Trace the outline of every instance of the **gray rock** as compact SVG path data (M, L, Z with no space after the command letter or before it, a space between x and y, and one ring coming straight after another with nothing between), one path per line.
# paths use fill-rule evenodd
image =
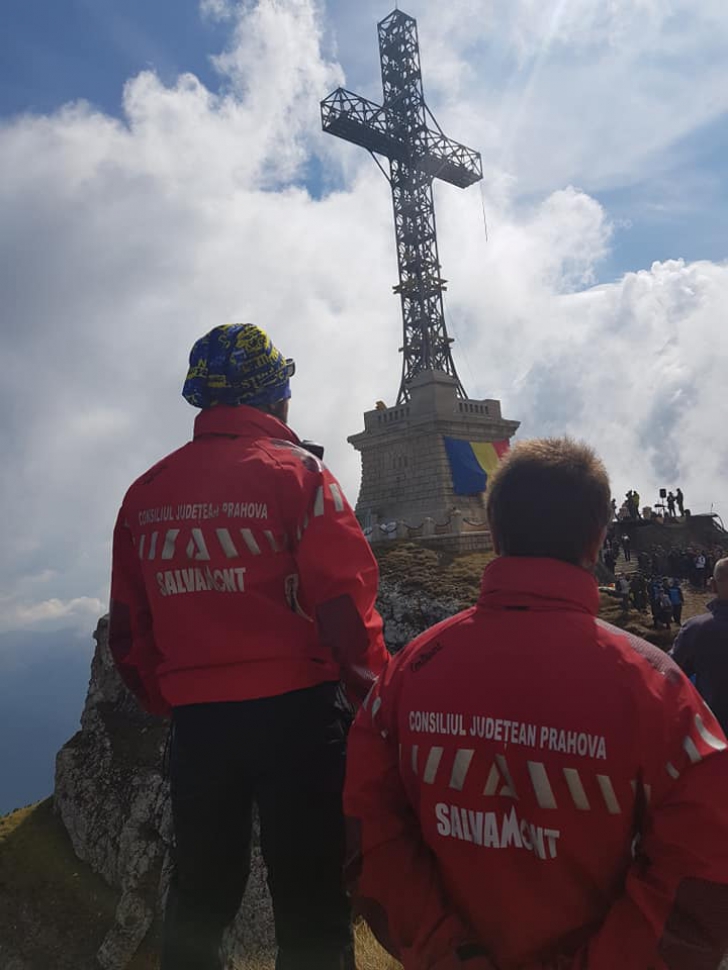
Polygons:
M434 598L420 591L415 591L399 582L383 577L380 582L380 586L377 606L384 622L384 630L385 640L390 651L396 653L427 629L463 609L463 603L453 597Z
M155 915L153 894L147 894L146 898L139 892L128 890L123 892L115 913L115 923L107 934L97 954L97 961L104 970L124 970L146 935Z

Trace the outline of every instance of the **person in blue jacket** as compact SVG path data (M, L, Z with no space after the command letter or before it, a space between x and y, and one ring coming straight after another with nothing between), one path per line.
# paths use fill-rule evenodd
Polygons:
M710 585L716 596L708 605L708 611L687 621L680 631L671 650L671 656L694 682L698 690L711 708L724 730L728 729L728 558L723 558L716 563Z
M683 593L678 580L674 578L671 581L668 592L672 608L672 616L675 623L680 627L684 600Z

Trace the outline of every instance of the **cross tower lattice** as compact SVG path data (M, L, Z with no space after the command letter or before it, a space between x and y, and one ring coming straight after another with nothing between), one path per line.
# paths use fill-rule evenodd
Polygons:
M399 283L393 290L400 295L403 319L403 369L397 404L409 400L411 380L424 371L442 371L457 381L457 395L467 398L454 364L444 316L443 294L447 281L442 278L438 250L432 181L437 178L463 188L482 180L481 154L446 137L428 107L424 99L416 19L397 9L377 25L384 97L382 106L340 87L321 103L323 130L368 149L373 156L385 156L389 162L397 247Z

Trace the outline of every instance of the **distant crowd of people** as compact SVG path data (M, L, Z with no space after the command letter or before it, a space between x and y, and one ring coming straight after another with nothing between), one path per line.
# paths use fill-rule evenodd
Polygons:
M638 571L628 578L622 572L616 577L615 594L620 600L625 614L632 607L645 614L649 607L653 620L653 626L657 629L663 628L670 629L673 623L680 627L684 602L684 596L679 579L655 576L649 577Z
M616 569L622 552L625 565L634 559L631 536L613 524L608 532L602 552L602 562L615 577L614 596L619 599L626 614L631 607L642 613L651 612L654 627L670 629L673 623L680 627L684 600L681 582L687 582L696 589L706 590L716 564L726 556L726 550L718 546L707 548L688 546L656 546L636 553L637 570L629 575Z
M650 551L642 550L635 554L639 572L646 576L667 577L688 581L697 589L705 589L716 562L725 556L726 552L722 547L714 546L708 548L691 546L687 547L676 545L667 548L663 546L655 546ZM621 534L617 531L611 531L605 542L602 557L606 568L614 575L621 550L625 563L631 563L634 557L632 549L632 539L628 533Z
M640 493L631 488L625 495L625 499L618 510L616 500L612 498L612 508L615 521L636 521L642 519L661 521L677 520L678 517L684 517L685 513L684 494L679 486L675 491L661 492L661 501L653 506L640 507Z

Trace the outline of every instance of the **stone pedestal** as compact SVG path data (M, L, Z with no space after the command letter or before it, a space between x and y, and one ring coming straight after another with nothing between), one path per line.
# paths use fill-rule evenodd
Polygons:
M519 422L502 419L500 402L496 400L461 400L456 395L456 381L443 373L429 370L411 381L411 401L396 407L365 412L365 430L347 439L362 455L362 480L356 511L361 524L366 527L403 520L413 531L425 526L426 518L434 519L434 526L426 522L428 534L441 533L452 521L453 511L460 510L465 527L484 526L484 495L460 496L454 494L451 471L443 440L444 436L482 442L510 439L518 429Z

